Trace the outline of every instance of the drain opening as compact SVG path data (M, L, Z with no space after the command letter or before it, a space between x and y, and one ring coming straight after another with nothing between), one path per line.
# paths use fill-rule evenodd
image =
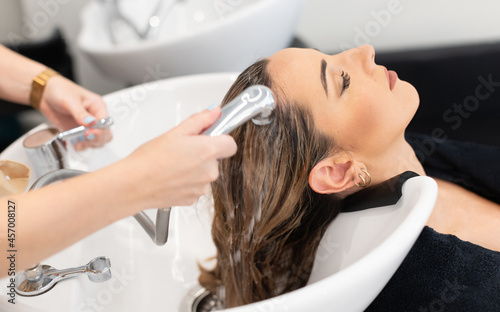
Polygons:
M207 312L218 311L223 309L218 298L206 289L201 289L197 294L194 299L192 306L191 312Z

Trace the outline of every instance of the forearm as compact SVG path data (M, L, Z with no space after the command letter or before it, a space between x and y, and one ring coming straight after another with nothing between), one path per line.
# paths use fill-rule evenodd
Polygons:
M0 98L17 103L28 105L32 81L34 77L35 77L47 67L44 65L20 55L1 45L0 46Z
M192 116L170 131L142 145L127 157L105 168L34 191L0 200L0 256L0 277L7 274L6 251L12 249L8 240L8 214L9 200L16 205L15 220L16 241L14 246L18 253L16 264L17 270L27 267L65 248L92 233L122 218L133 215L144 209L188 205L196 201L200 196L209 192L211 183L218 178L218 160L234 155L237 147L233 139L227 135L212 137L200 135L203 130L209 128L220 116L221 112L218 108L211 111L204 111Z
M90 234L110 224L127 216L135 214L143 208L137 198L136 193L132 188L132 183L126 183L116 178L126 171L122 163L117 163L104 169L55 184L27 193L2 199L0 210L0 250L2 255L0 263L0 277L8 274L8 264L5 260L8 255L7 250L17 250L16 261L16 270L20 270L30 266L84 238ZM15 203L15 215L10 215L14 218L9 231L9 201L11 208ZM9 246L8 233L15 233L14 246Z

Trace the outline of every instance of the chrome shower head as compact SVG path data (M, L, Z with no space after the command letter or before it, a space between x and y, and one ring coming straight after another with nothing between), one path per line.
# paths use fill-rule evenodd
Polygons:
M272 114L275 108L275 103L272 91L267 87L260 85L255 85L246 89L229 103L222 108L222 115L214 125L204 132L205 135L214 136L224 134L228 134L250 119L257 125L268 125L272 120Z

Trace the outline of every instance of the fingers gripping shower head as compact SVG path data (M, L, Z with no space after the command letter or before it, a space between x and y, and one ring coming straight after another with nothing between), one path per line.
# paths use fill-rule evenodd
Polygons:
M222 109L222 115L214 125L204 132L205 135L214 136L230 133L238 127L246 122L250 119L257 125L268 125L272 120L272 114L275 108L275 103L272 91L267 87L260 85L255 85L246 89L226 105Z

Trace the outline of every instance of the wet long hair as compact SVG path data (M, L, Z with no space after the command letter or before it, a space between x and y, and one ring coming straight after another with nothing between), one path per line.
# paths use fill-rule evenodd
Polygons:
M213 183L214 215L212 234L217 251L215 269L203 269L199 279L200 283L214 294L220 293L221 286L225 291L225 307L229 308L262 300L288 292L304 286L310 276L316 251L320 241L329 224L340 213L340 200L334 196L315 193L308 184L309 173L318 162L336 152L334 140L315 128L311 112L290 101L272 81L267 71L268 59L256 62L240 74L224 98L223 106L248 87L257 84L265 85L273 90L276 102L273 122L267 126L258 126L249 121L231 134L238 145L238 153L231 158L220 161L220 177Z

